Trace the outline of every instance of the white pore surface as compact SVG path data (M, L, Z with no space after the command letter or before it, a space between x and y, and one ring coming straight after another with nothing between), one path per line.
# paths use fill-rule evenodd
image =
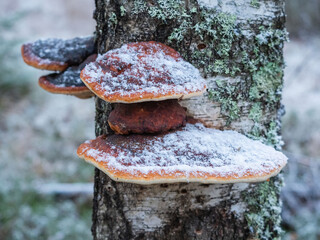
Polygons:
M199 70L181 58L175 59L164 52L161 44L155 43L148 50L146 55L145 50L140 47L131 48L124 44L121 48L112 50L105 54L98 57L96 61L99 64L91 63L86 66L83 73L91 78L84 80L88 83L97 82L100 84L99 88L105 92L104 95L107 95L116 93L122 95L138 94L143 92L160 93L164 95L171 91L181 94L187 94L191 92L196 92L203 91L205 86L205 81L201 76ZM107 65L118 66L120 71L123 71L119 75L115 72L103 70L102 65Z
M223 177L242 178L249 174L259 177L276 170L276 174L286 163L287 157L280 152L269 146L265 145L258 141L254 141L239 133L231 130L225 131L205 128L202 124L188 124L182 130L169 133L163 136L150 136L143 142L124 141L120 139L114 146L110 140L108 143L119 156L115 157L109 154L96 149L85 149L87 155L94 157L98 162L102 161L107 162L109 167L134 174L138 172L145 174L152 172L161 173L162 169L167 173L173 173L180 171L187 176L191 173L195 174L200 177L205 174L216 175ZM130 135L123 137L130 138Z

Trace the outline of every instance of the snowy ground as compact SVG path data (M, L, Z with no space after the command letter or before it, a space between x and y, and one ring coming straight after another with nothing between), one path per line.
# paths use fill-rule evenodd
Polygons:
M94 136L94 104L93 99L83 100L68 96L48 94L37 86L37 78L46 72L25 67L20 56L12 63L16 65L16 71L12 72L12 79L3 79L3 73L0 80L9 83L8 91L0 96L0 209L0 239L50 239L54 240L71 239L90 239L91 213L91 198L85 193L89 187L86 185L73 195L61 196L61 186L52 183L92 183L94 173L93 168L76 157L76 149L81 142ZM7 19L21 17L14 26L6 31L6 40L0 39L1 43L6 43L12 36L21 41L32 41L39 38L54 37L68 38L78 36L91 34L94 30L94 21L92 15L94 1L80 0L62 1L34 0L30 1L16 0L10 0L0 2L0 23L6 24ZM10 52L19 55L20 44L13 46ZM13 80L20 81L10 85Z
M319 66L320 62L320 54L319 50L320 44L320 37L310 39L307 41L293 41L287 44L285 50L285 56L287 67L285 71L285 87L283 93L283 102L286 107L286 114L283 120L283 136L286 143L285 148L286 150L296 154L304 155L315 158L320 158L320 70Z
M283 92L283 102L286 108L286 114L283 118L283 124L282 133L285 144L284 148L286 155L290 158L289 163L285 171L285 186L282 192L282 198L284 203L283 210L283 218L288 229L292 231L289 239L319 239L320 235L320 189L319 185L320 177L320 70L319 66L320 60L320 36L301 41L294 40L287 44L285 48L285 58L287 66L285 70L285 86Z
M91 183L93 179L93 168L76 157L76 147L85 140L94 137L94 104L93 99L82 100L71 96L55 95L45 92L37 86L37 78L44 73L39 70L24 67L21 58L17 58L18 72L26 74L25 82L31 90L22 95L3 94L0 98L0 239L90 239L91 207L91 199L85 196L63 196L48 194L52 189L52 183ZM319 189L316 185L319 180L320 138L320 64L320 38L314 37L306 41L292 41L286 45L285 54L287 65L285 73L285 88L283 94L283 102L286 106L287 113L283 120L283 136L286 143L285 148L292 160L288 169L284 198L286 213L285 217L288 221L289 227L298 232L295 236L301 239L314 239L320 222ZM24 40L31 41L43 37L71 37L91 34L94 30L94 23L92 19L93 1L83 0L58 1L40 0L10 0L0 2L0 17L17 11L26 10L26 15L18 21L13 31L8 33ZM47 191L37 186L48 186ZM293 196L297 201L287 197ZM302 209L295 212L291 209ZM19 52L18 48L12 50Z
M0 166L1 170L0 179L0 239L36 239L40 238L45 239L90 239L91 200L89 196L63 199L49 194L39 194L39 192L50 192L50 183L76 183L80 182L89 183L93 180L93 168L76 157L76 147L85 140L94 137L94 104L92 99L82 100L67 96L50 95L42 91L35 85L35 89L27 97L5 104L6 107L1 109L0 132Z

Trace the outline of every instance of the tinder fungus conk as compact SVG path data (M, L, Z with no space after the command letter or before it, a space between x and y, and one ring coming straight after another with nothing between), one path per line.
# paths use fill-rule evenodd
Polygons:
M176 131L155 135L141 135L137 134L125 135L103 135L93 140L87 141L79 147L77 153L79 157L94 165L113 179L117 181L144 184L183 182L222 183L249 182L257 182L266 180L271 177L276 175L285 165L288 159L282 153L277 151L271 147L250 139L243 135L234 131L223 131L206 128L201 123L193 124L188 124L184 127Z
M170 99L181 99L201 95L206 89L205 81L201 76L198 70L189 63L183 60L181 56L173 49L161 43L153 42L139 42L137 43L131 43L124 45L120 48L109 51L103 55L99 56L96 61L87 65L82 71L80 76L83 82L99 97L107 102L120 103L129 103L149 101L156 101Z
M136 133L140 134L145 133L154 133L165 132L170 130L175 129L186 124L186 110L182 107L180 105L177 100L165 100L167 101L152 102L148 102L129 104L116 104L113 111L109 114L108 123L112 130L119 134L123 134Z
M95 60L97 55L93 54L87 58L84 62L77 66L68 67L64 72L59 73L55 73L40 77L39 82L40 87L49 92L58 94L62 94L73 95L80 98L88 98L94 95L85 85L80 78L80 74L81 70L85 67L85 65Z
M95 45L93 35L88 37L79 37L71 39L66 40L53 38L49 39L38 40L34 42L30 43L23 44L21 50L22 55L23 59L27 64L40 69L56 71L63 71L69 66L78 65L86 59L91 54L95 53Z

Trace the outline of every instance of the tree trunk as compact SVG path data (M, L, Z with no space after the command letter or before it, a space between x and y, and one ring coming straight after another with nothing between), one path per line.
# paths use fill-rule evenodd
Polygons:
M284 5L284 0L130 0L95 0L96 4L95 18L97 22L96 34L99 53L103 53L129 42L154 40L170 46L179 52L184 58L199 69L207 80L208 91L204 96L182 101L182 105L188 108L188 114L204 121L207 125L227 129L233 129L255 139L259 139L279 149L281 145L280 130L280 120L283 110L280 104L283 72L283 57L282 53L283 43L286 39ZM281 185L281 177L275 177L266 182L253 184L240 183L236 184L212 184L188 183L141 185L115 182L102 172L96 169L93 209L93 221L92 232L95 239L172 239L176 240L199 239L275 239L281 236L279 192ZM107 121L112 105L96 98L96 136L110 132Z

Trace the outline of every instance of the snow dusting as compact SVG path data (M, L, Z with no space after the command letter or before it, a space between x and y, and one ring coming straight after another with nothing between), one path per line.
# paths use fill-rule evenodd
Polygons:
M265 175L280 169L286 164L287 158L282 153L275 150L271 147L263 144L261 142L252 140L241 134L231 130L223 131L207 128L199 124L187 124L185 127L178 131L157 135L129 135L125 136L113 135L98 138L86 143L86 147L78 154L88 157L92 157L98 162L103 162L107 163L108 167L117 170L128 172L133 175L139 173L146 174L150 173L167 174L174 173L178 177L182 175L188 176L191 173L199 177L207 175L214 175L219 177L244 178L251 175L256 177ZM105 149L109 149L108 153Z
M199 5L203 7L212 8L216 7L218 5L218 1L216 0L198 0Z
M51 74L46 76L46 80L53 84L57 87L65 88L66 87L83 87L85 86L83 82L81 81L80 76L80 70L78 66L74 67L71 67L67 68L67 70L61 73L57 73Z
M31 44L32 52L41 59L41 64L48 64L52 61L56 61L65 62L71 64L78 64L82 62L86 57L94 53L95 51L94 38L91 36L87 37L79 37L71 39L66 40L54 38L46 39L41 39L36 41Z
M143 42L141 43L133 43L125 45L118 49L111 50L105 54L98 57L95 63L88 64L83 71L82 79L90 86L92 85L93 90L102 91L106 97L115 94L122 96L127 96L133 94L142 94L146 92L163 95L170 93L189 94L192 92L200 92L205 90L205 81L201 76L199 71L189 63L183 60L177 52L170 48L160 43L152 42Z

